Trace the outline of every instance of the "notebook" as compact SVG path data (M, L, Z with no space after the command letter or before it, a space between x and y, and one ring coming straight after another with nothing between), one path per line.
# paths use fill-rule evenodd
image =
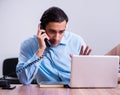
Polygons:
M91 87L95 88L93 87L116 87L118 84L118 77L119 61L119 56L106 56L102 55L98 56L98 55L81 56L77 55L73 55L71 66L71 70L70 85L71 88L78 88Z
M57 82L59 81L42 81L37 85L42 88L43 88L47 87L45 88L62 88L60 87L64 88L62 87L66 88L69 87L68 84L68 82L63 81Z

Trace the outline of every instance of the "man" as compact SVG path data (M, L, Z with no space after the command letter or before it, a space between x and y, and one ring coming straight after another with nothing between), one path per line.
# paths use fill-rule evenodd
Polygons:
M91 49L87 46L83 39L79 36L70 32L65 31L68 20L68 18L64 11L57 7L51 7L44 12L40 20L41 22L38 26L38 28L37 35L27 40L22 43L20 51L19 60L18 64L16 68L18 77L21 83L25 84L29 84L34 80L32 79L36 79L38 83L42 81L70 81L70 74L71 58L72 54L81 55L89 55L91 51Z

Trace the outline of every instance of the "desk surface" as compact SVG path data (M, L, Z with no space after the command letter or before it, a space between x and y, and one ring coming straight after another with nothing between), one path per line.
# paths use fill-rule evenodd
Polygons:
M26 86L20 85L16 85L16 88L12 90L4 90L0 89L0 95L120 95L120 85L119 83L118 87L114 88L110 88L102 89L104 88L100 89L93 89L95 88L91 89L79 89L63 88L40 88L36 85L30 85Z

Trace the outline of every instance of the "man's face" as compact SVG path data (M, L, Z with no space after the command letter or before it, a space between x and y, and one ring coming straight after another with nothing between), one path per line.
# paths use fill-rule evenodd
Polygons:
M64 22L49 22L46 26L46 30L45 28L46 32L46 33L50 39L49 40L52 46L57 46L60 42L64 34L66 27L66 23L67 25L66 21L62 21Z

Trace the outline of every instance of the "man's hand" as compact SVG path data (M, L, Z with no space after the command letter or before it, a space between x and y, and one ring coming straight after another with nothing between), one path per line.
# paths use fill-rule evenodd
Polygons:
M38 48L43 49L47 48L46 47L46 45L44 40L45 38L49 39L49 38L45 32L45 30L41 29L40 28L40 24L38 24L38 28L37 35L38 43L40 47Z
M79 55L89 55L91 53L92 49L91 49L87 46L84 51L84 46L82 46L80 51ZM70 54L71 59L73 56L73 54Z
M87 46L84 50L84 46L82 46L80 51L79 55L89 55L91 52L92 50Z
M39 46L38 51L36 53L37 56L40 57L42 56L44 51L46 47L45 41L44 40L45 38L49 39L49 38L45 32L45 30L41 30L40 28L40 24L38 24L37 38Z

